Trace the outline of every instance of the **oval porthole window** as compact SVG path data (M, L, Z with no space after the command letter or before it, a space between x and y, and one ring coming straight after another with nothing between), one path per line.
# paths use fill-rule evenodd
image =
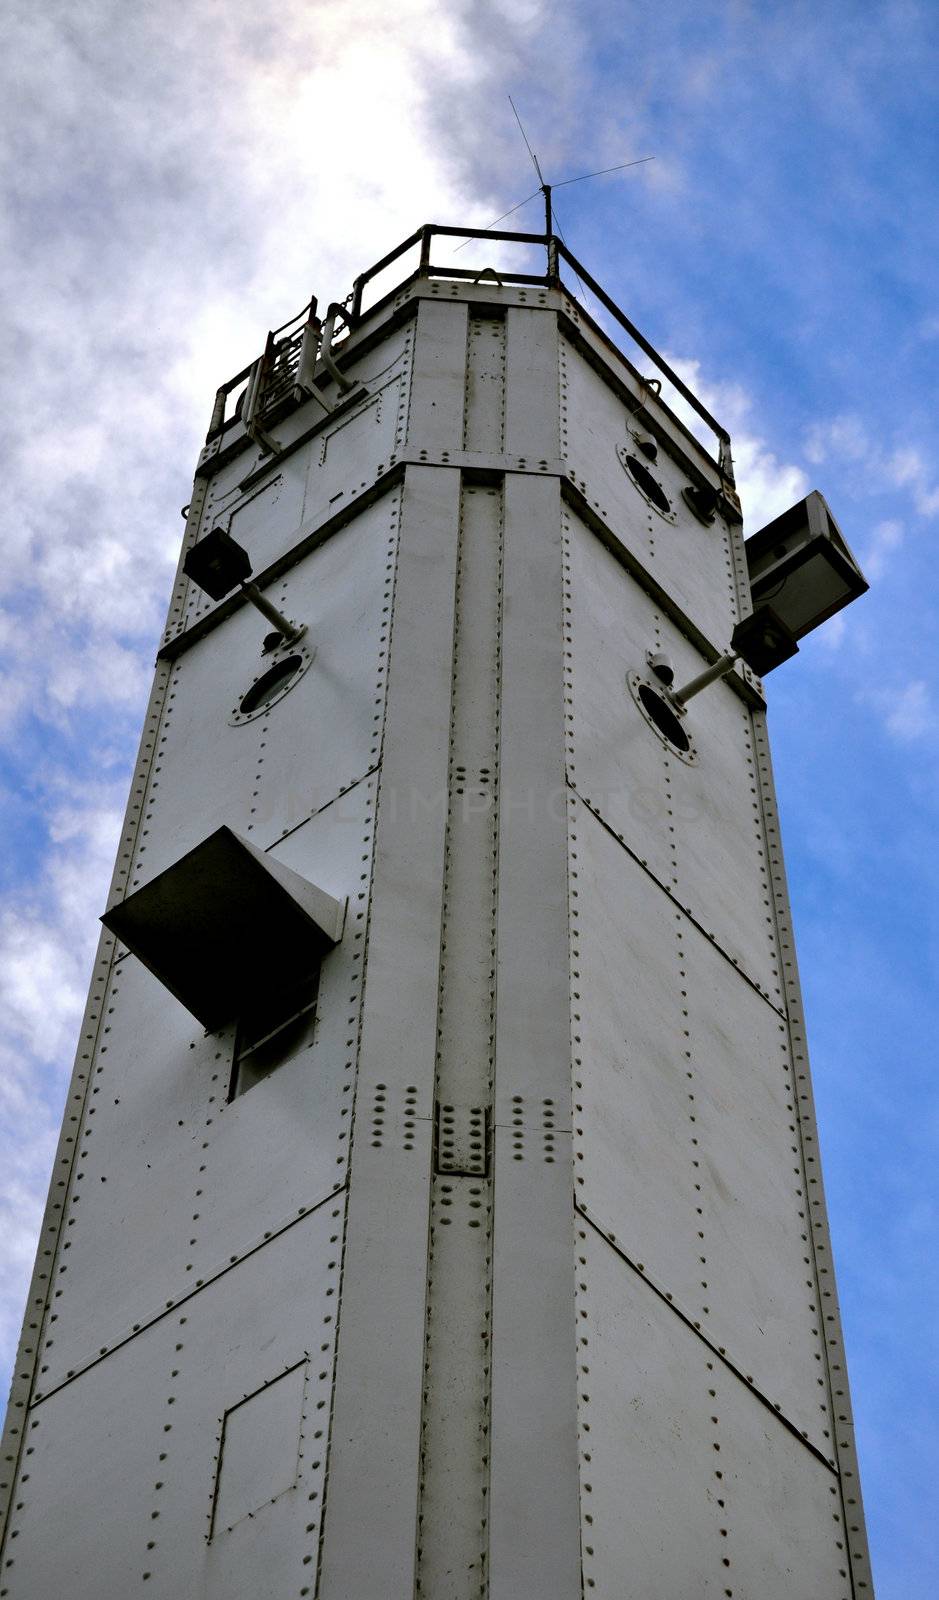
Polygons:
M277 697L286 690L305 665L303 655L293 654L279 660L257 679L241 700L238 708L241 716L248 716L268 705Z
M639 700L650 720L661 735L680 752L685 753L690 750L690 741L678 717L668 704L664 697L648 684L639 684L637 691Z
M624 465L641 491L654 507L664 515L671 513L671 504L661 485L647 465L634 455L623 453L621 458Z

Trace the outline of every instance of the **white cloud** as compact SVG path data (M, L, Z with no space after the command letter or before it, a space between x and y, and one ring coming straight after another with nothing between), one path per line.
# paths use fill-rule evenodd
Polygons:
M843 414L823 422L819 422L810 427L805 446L805 453L808 460L815 465L822 464L831 456L854 461L862 461L870 456L872 448L865 425L859 417L849 414Z
M845 612L841 611L828 619L823 627L819 631L818 636L823 646L829 654L833 654L839 649L847 634L847 617Z
M906 489L912 498L915 510L923 517L930 518L939 513L939 485L935 480L933 467L925 461L920 451L914 447L905 446L894 451L888 458L886 465L887 474L896 485Z
M899 743L912 743L935 729L937 721L929 684L923 679L914 679L899 687L876 689L863 696L879 713L886 731Z
M53 803L47 826L51 845L39 881L9 897L0 916L0 1005L9 1038L36 1061L56 1063L73 1040L98 931L97 916L102 908L122 815L123 795L112 789L102 789Z
M860 565L868 580L873 581L882 577L889 568L891 556L903 542L904 528L902 523L894 519L890 519L879 522L875 527L869 543L860 560Z
M803 470L795 464L780 462L761 437L742 431L734 434L735 467L738 487L744 511L747 534L755 531L805 496L809 488L809 482Z
M927 520L939 514L939 487L933 466L916 446L905 445L891 449L878 438L873 438L865 422L856 415L846 413L814 424L808 432L805 445L806 456L814 465L829 460L855 463L862 467L872 485L887 484L903 490L909 495L914 512Z

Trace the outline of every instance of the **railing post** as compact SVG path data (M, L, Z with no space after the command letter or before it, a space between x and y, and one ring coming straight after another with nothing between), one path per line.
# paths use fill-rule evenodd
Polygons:
M547 240L547 278L550 286L556 286L559 281L559 269L558 242L554 235L550 234Z
M734 467L731 449L731 441L728 435L722 434L719 440L719 455L718 464L722 475L731 486L735 485Z
M207 437L211 436L224 422L228 389L223 386L218 389L216 394L212 412L209 431Z
M350 318L353 326L358 323L361 315L361 306L363 291L363 277L360 275L354 279L353 285L352 302Z
M430 265L430 249L432 234L432 229L430 225L425 225L421 231L420 270L425 275Z

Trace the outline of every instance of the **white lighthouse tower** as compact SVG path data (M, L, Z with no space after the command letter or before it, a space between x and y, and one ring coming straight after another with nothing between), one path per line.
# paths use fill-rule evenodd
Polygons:
M434 266L436 228L426 227L377 265L321 321L313 304L218 395L196 480L55 1164L3 1443L0 1600L626 1600L871 1600L872 1591L760 677L865 585L823 500L813 495L744 545L728 437L578 263L616 341L563 288L565 250L552 236L502 234L498 269Z

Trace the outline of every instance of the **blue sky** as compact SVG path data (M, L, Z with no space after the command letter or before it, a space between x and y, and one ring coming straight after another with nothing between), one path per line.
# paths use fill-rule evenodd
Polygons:
M930 1503L939 1473L935 1028L939 869L939 666L933 569L939 510L935 373L939 344L937 160L939 9L909 0L790 4L408 0L153 3L11 3L4 63L6 202L0 261L7 376L0 441L4 529L0 592L0 989L0 1380L9 1370L119 820L197 454L214 392L311 293L341 298L355 273L423 220L487 222L535 186L506 96L513 93L545 170L556 180L646 154L654 163L557 193L566 240L654 342L681 363L735 437L748 532L811 487L821 487L872 581L872 591L770 679L771 720L879 1600L925 1600L939 1588L939 1549ZM517 219L537 226L537 203Z

